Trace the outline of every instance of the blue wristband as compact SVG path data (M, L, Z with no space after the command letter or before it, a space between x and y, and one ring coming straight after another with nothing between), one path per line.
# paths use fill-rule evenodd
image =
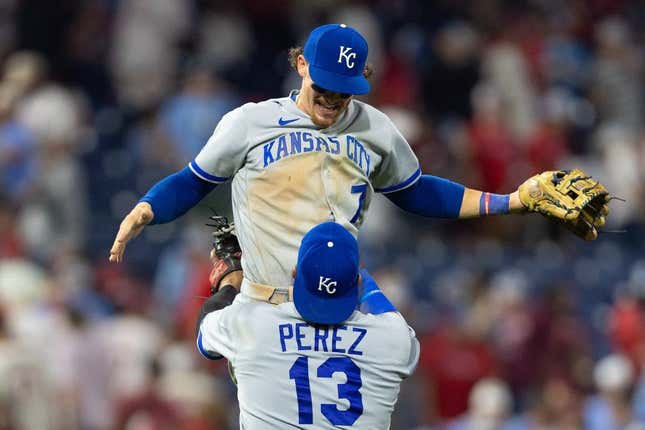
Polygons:
M486 192L482 192L480 199L480 207L479 212L481 216L488 215L505 214L509 213L509 207L510 195L508 194L502 195L498 194L494 194Z

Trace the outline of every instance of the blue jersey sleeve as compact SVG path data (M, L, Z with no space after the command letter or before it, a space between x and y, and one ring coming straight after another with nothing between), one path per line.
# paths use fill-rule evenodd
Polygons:
M427 217L450 218L458 218L465 189L463 185L438 177L430 175L422 175L419 180L412 185L404 189L394 192L386 194L388 198L399 207L409 212Z
M379 314L387 312L397 312L396 308L382 292L374 280L365 268L360 270L361 282L359 290L360 295L359 300L359 310L364 313Z
M152 187L139 202L148 202L152 207L154 215L151 224L160 224L169 222L181 216L194 206L216 187L216 184L204 180L197 176L187 167L180 171L163 179Z

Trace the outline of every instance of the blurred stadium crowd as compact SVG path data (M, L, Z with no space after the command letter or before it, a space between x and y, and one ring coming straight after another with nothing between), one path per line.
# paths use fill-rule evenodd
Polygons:
M220 186L201 206L174 223L150 228L127 248L125 265L109 265L106 258L120 220L154 182L186 165L201 148L222 115L243 102L281 96L300 84L287 65L287 48L301 43L314 25L339 21L358 28L370 42L370 60L376 71L368 101L388 113L414 147L424 171L492 192L509 193L525 178L541 170L577 166L591 172L627 203L612 202L609 232L590 245L536 216L520 216L471 221L437 221L403 214L380 196L375 199L360 238L363 261L419 334L424 349L417 373L403 385L392 429L504 430L645 429L645 127L645 6L638 0L394 0L390 1L218 0L0 0L0 430L81 429L233 429L237 423L235 391L223 363L208 363L197 355L193 342L193 322L207 290L209 231L204 225L210 207L230 215L229 191Z

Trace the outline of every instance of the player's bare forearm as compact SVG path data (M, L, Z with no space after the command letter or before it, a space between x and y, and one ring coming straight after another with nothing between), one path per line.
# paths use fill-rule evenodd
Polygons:
M518 213L525 213L527 210L525 206L522 203L519 196L519 190L518 192L517 190L510 194L509 207L509 212L513 214Z
M463 195L462 202L459 214L459 219L472 218L490 215L495 215L513 213L520 213L526 210L519 198L519 193L516 191L507 195L502 195L492 194L472 189L466 188Z
M154 217L154 213L150 204L146 202L140 202L133 208L129 214L125 217L121 223L110 252L109 261L114 262L122 262L123 256L127 243L132 239L141 233L144 227L152 221Z

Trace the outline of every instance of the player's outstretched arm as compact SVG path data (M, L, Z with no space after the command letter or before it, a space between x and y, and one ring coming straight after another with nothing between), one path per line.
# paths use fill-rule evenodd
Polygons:
M110 252L109 261L121 263L127 243L141 233L144 227L149 224L160 224L169 222L179 217L193 207L215 188L216 184L203 180L192 172L188 166L180 171L163 179L152 187L140 201L124 219L121 224Z
M467 188L460 184L438 177L430 175L422 175L413 185L401 190L385 194L394 204L407 211L421 216L443 218L470 218L482 216L524 212L525 208L520 199L517 191L511 194L503 195L489 193Z

